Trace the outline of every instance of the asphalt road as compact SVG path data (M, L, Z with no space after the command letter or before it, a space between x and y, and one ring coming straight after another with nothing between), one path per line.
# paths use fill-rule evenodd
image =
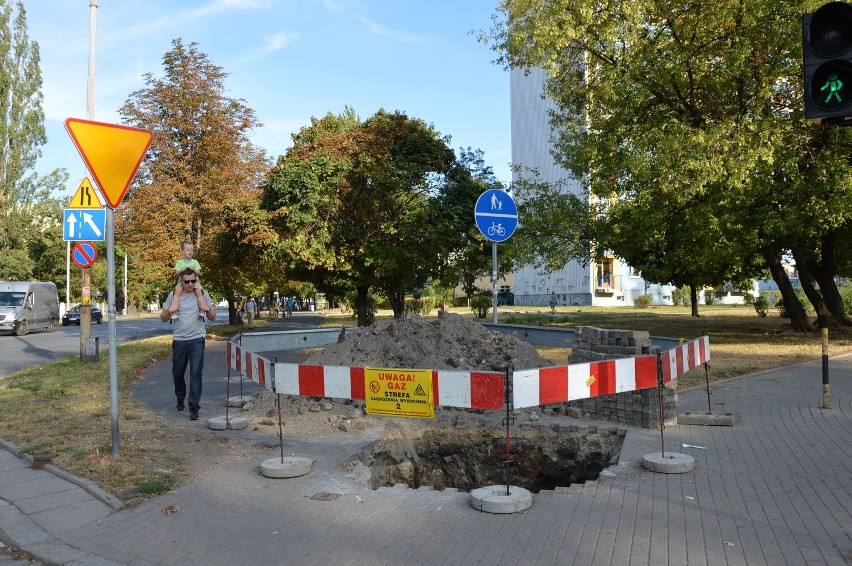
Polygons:
M79 356L80 348L80 326L60 326L52 333L41 330L32 330L26 336L20 337L8 334L0 334L0 380L19 370L53 360L73 355ZM162 323L157 315L138 317L118 317L116 321L116 336L119 344L137 339L170 333L172 327L167 323ZM99 338L100 356L108 356L108 321L104 320L102 324L91 324L91 336ZM217 312L217 321L210 324L222 323L227 320L227 311L220 308Z

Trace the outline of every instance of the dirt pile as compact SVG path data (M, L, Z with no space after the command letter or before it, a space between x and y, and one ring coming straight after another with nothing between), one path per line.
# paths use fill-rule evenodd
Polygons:
M307 364L380 367L414 369L446 369L502 371L505 364L510 364L519 369L545 367L553 365L538 354L535 348L514 336L509 336L490 331L477 322L452 313L448 313L435 320L428 320L415 316L406 316L388 323L362 328L356 334L347 336L344 341L327 347L307 360Z
M305 364L416 369L502 370L505 363L510 363L519 369L546 367L553 364L540 356L535 348L513 336L502 335L488 330L475 321L450 313L436 320L428 320L415 316L407 316L390 322L363 328L308 358ZM386 422L384 418L364 415L364 402L281 395L282 417L289 435L318 435L365 431L369 426ZM249 418L250 426L256 430L273 430L277 428L276 396L269 391L254 393L250 402L236 411ZM416 425L475 426L499 426L504 414L498 411L480 411L470 412L452 409L436 408L436 420Z

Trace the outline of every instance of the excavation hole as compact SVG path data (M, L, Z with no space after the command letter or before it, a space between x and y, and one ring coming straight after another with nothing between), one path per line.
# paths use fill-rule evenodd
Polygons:
M461 491L470 491L487 485L504 484L507 480L505 435L493 430L424 429L420 430L392 430L358 454L355 459L369 470L367 484L373 489L403 483L412 488L427 486L437 490L455 488ZM580 430L576 431L512 431L509 470L509 483L536 493L543 489L552 489L596 479L602 470L617 461L623 442L623 435Z

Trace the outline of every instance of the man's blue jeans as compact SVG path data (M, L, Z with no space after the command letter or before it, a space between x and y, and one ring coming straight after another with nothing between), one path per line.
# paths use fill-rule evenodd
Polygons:
M197 338L197 339L181 341L173 341L173 358L172 370L176 397L178 403L184 402L186 395L186 383L184 375L188 364L190 369L190 385L188 403L190 409L199 409L202 390L202 375L204 362L205 338Z

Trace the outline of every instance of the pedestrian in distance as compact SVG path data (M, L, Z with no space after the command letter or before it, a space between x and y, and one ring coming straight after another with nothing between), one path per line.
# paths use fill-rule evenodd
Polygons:
M194 286L197 282L197 275L192 269L188 268L180 272L180 292L176 293L172 291L168 296L160 316L162 322L170 322L174 313L178 316L174 319L172 349L172 371L177 411L183 411L188 403L190 411L190 420L198 420L202 390L202 378L204 359L206 330L204 320L198 316L197 299ZM206 307L205 317L211 321L216 319L216 311L206 290L202 292ZM190 374L188 398L185 374L188 365Z
M248 328L253 330L254 326L254 320L256 312L256 304L255 300L251 297L249 297L245 304L245 310L248 320Z
M555 309L558 303L558 299L556 293L552 292L549 299L549 305L551 309L551 314L555 314Z

